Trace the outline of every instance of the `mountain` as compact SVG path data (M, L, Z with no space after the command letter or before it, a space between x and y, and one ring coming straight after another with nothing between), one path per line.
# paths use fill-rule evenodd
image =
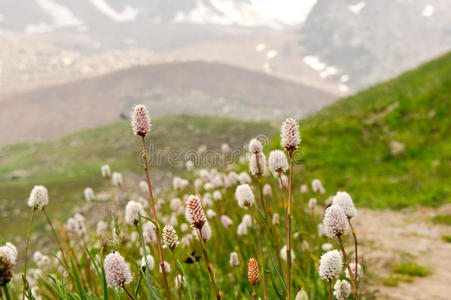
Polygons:
M3 39L1 35L10 34L19 39L17 47L1 47L0 54L2 61L2 89L21 89L26 84L40 85L78 79L87 76L93 76L137 65L174 61L199 60L216 62L267 73L314 87L342 96L353 91L362 89L397 75L451 49L451 7L441 0L395 1L390 0L372 1L344 0L273 1L263 0L175 0L171 1L121 0L37 0L31 1L18 0L0 2L0 42L10 44L12 38Z
M83 129L107 124L120 120L121 116L128 118L129 110L134 104L143 103L152 108L151 115L157 117L168 114L187 115L211 115L251 120L279 120L291 115L299 118L315 112L335 99L333 95L313 88L260 73L220 64L200 62L187 62L185 63L170 63L137 67L97 77L55 86L34 89L25 93L8 97L1 101L2 109L0 113L0 127L4 128L0 136L2 144L18 141L36 141L58 137Z
M440 0L434 1L425 0L413 1L394 1L390 0L370 1L325 0L317 2L300 31L301 38L300 43L305 51L304 60L317 69L321 76L334 77L341 80L354 89L360 89L397 75L403 71L445 52L451 50L451 23L447 20L451 19L451 5Z
M329 187L328 194L340 190L351 191L355 200L361 205L377 208L400 208L415 204L435 206L451 202L451 187L448 182L451 175L451 78L451 52L441 57L398 77L341 100L323 109L316 114L301 121L302 149L297 155L300 167L308 182L317 177ZM273 147L279 147L279 138L273 141Z

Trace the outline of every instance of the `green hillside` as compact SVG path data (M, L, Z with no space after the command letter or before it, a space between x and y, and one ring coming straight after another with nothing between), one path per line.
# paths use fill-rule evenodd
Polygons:
M128 121L122 121L108 126L87 130L52 141L41 143L21 143L0 148L0 199L2 235L9 235L24 232L28 214L22 213L27 209L26 200L33 186L37 184L48 186L50 201L54 204L48 207L51 213L59 217L68 217L77 203L83 202L83 189L89 186L97 190L107 187L100 175L101 165L109 163L113 171L136 173L144 179L141 167L140 139L133 135ZM251 138L261 133L275 135L278 129L268 122L251 122L209 117L169 116L152 120L152 132L148 139L152 146L150 150L155 158L152 162L151 173L156 188L166 186L173 173L184 170L185 154L189 155L195 153L200 145L204 145L214 153L216 159L222 143L229 143L232 148L239 149ZM209 156L203 155L204 161L210 165ZM24 226L15 226L20 222ZM124 180L127 184L127 173Z
M307 180L318 178L322 180L329 192L342 189L352 193L359 205L380 208L388 207L399 208L414 204L436 206L450 201L451 191L450 179L451 175L451 52L399 77L368 89L353 96L343 99L301 122L302 153L298 153L298 159L303 162L302 170ZM278 139L273 146L278 146ZM395 142L400 144L390 147Z

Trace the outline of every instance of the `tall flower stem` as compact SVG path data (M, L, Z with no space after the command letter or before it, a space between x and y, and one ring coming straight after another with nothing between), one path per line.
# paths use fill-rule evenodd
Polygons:
M238 300L239 300L239 294L238 296L239 290L238 281L236 273L236 267L233 267L233 272L232 270L234 280L235 290L235 299Z
M331 300L333 299L332 288L332 280L330 279L328 280L329 284L329 299Z
M126 289L125 285L120 286L122 287L122 288L126 293L130 299L135 300L135 299L131 293Z
M4 284L2 287L5 297L6 300L10 300L12 299L10 294L9 289L7 284Z
M37 208L33 207L32 210L30 219L28 224L26 241L25 250L25 254L24 267L23 276L26 280L27 272L27 261L28 255L29 241L31 233L31 228L34 217L34 216L36 209ZM25 285L24 283L22 294L22 300L26 299L25 298Z
M213 288L215 293L216 297L217 300L221 299L221 297L218 289L216 285L214 277L209 261L206 247L205 242L202 236L201 230L198 228L196 228L197 230L198 237L201 243L202 249L210 279Z
M179 274L178 269L177 262L174 250L171 250L173 259L174 267L176 275L177 287L178 296L180 300L181 300L181 291L182 287L180 277L179 279Z
M159 233L159 228L154 201L151 184L148 168L147 162L147 158L145 140L145 136L143 135L141 136L142 146L142 153L143 165L149 192L149 201L151 205L153 218L155 223L154 229L156 234L157 240L157 245L159 257L159 261L160 267L162 271L163 282L166 294L167 299L169 300L171 299L167 277L166 272L164 265L164 258L162 252L161 243Z
M359 299L358 298L355 282L353 278L353 274L350 266L348 256L344 248L341 236L338 235L337 237L339 242L339 244L345 260L345 263L347 267L350 277L351 285L354 297L355 300Z
M265 265L263 257L262 249L260 232L258 228L252 207L250 205L249 209L253 223L256 232L258 244L258 259L261 263L262 265L262 281L263 285L264 299L266 300L267 298L267 294L265 272Z
M63 248L62 248L60 240L58 237L57 233L46 211L45 207L43 207L42 210L51 229L53 235L58 247L61 252L62 259L65 265L68 266L69 266L66 259Z
M293 151L289 151L290 167L289 181L288 192L288 199L286 213L286 225L287 231L286 229L287 235L286 239L287 241L286 249L287 259L287 272L286 276L287 294L287 298L285 299L291 300L291 217L292 195L292 187L293 165Z
M352 234L354 242L355 252L355 260L356 270L357 270L358 262L358 242L356 234L353 226L351 222L350 218L348 218L348 223L351 229ZM357 289L357 275L358 277L357 271L356 271L354 275L355 284ZM351 273L350 276L352 276Z
M257 300L257 295L255 285L252 285L253 289L252 295L254 300Z

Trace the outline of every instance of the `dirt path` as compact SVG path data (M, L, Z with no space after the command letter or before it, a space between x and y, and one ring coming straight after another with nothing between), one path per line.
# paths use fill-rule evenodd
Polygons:
M451 235L451 226L433 224L429 219L436 214L451 214L451 205L447 205L437 209L424 208L399 211L379 211L360 209L359 214L355 221L357 231L361 241L361 252L367 268L366 277L366 289L374 294L376 299L418 300L429 299L439 300L444 299L451 299L451 243L447 243L441 238L443 234ZM384 279L393 274L392 269L394 263L409 261L433 269L433 274L426 277L415 277L413 282L401 282L395 287L390 287L383 284Z

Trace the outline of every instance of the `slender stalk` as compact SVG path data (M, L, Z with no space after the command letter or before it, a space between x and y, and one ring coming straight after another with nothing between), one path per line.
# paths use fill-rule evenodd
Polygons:
M45 207L43 207L42 210L45 216L47 221L51 228L52 233L59 249L61 253L62 259L66 266L69 266L66 259L63 248L62 248L60 240L58 237L58 236L52 222L51 221L46 211Z
M180 300L181 300L181 291L182 287L180 277L179 279L179 274L178 269L177 262L174 250L171 250L172 254L174 266L175 271L176 275L177 286L178 296Z
M256 232L258 244L258 259L261 263L262 265L262 281L263 285L264 299L267 299L266 281L265 274L265 267L262 250L261 239L260 232L257 225L252 207L250 205L249 209L253 223Z
M123 285L121 286L126 293L129 297L130 299L135 300L135 299L131 293L126 289L125 285Z
M257 300L257 295L255 285L252 285L253 289L252 295L254 300Z
M202 248L204 257L205 259L207 268L212 286L214 290L216 297L217 300L221 299L221 297L218 289L216 285L214 277L209 261L206 247L205 242L202 236L201 231L199 228L196 228L197 230L198 237L201 243Z
M154 228L156 235L157 239L157 243L159 258L159 262L162 272L163 282L166 294L167 299L169 300L171 299L167 277L166 272L164 265L164 258L162 252L161 243L159 233L159 227L157 218L156 213L155 205L152 190L151 183L148 169L147 160L146 148L145 143L145 136L141 136L142 140L142 153L143 165L149 192L149 201L151 205L152 213L155 224Z
M239 300L239 294L238 296L239 290L238 281L236 273L236 267L233 267L233 272L232 270L234 280L235 290L235 299L238 300Z
M288 193L288 199L286 213L286 218L287 238L286 236L287 243L286 247L287 259L287 273L286 277L287 291L287 298L285 299L291 300L291 217L292 187L293 165L293 152L291 151L289 152L290 166L289 182Z
M348 257L343 245L341 238L341 236L337 236L341 250L345 259L345 263L347 267L350 276L350 280L354 298L356 300L358 299L355 282L353 278L353 274L351 269L350 266Z
M26 281L27 269L27 259L28 255L29 241L31 233L31 228L34 217L35 212L36 208L34 207L33 206L30 219L28 224L26 241L25 250L25 256L24 267L23 276L25 279ZM25 298L25 285L24 283L22 294L22 300L26 299Z
M332 281L331 279L327 280L329 281L329 299L332 300L333 295L332 294Z
M9 289L7 284L4 284L2 287L5 297L6 300L10 300L12 299L10 294Z
M348 223L351 229L352 234L353 236L355 251L355 260L356 270L357 270L358 260L358 243L356 234L350 218L348 218ZM354 275L355 285L356 283L356 290L357 288L357 279L358 275L357 271L356 271Z

